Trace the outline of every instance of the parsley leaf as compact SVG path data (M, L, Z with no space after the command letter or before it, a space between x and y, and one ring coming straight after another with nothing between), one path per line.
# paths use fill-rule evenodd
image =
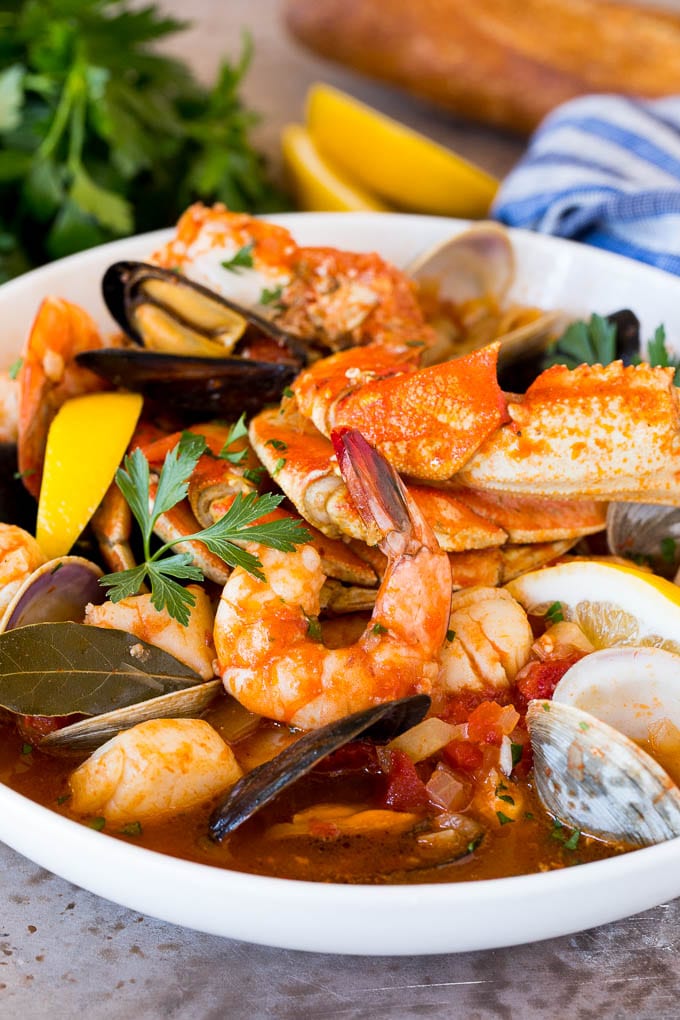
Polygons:
M8 370L9 379L16 380L23 365L23 357L18 357L11 365Z
M676 371L675 379L677 380L678 369L680 368L680 360L671 356L666 345L666 335L664 325L659 325L655 331L653 338L648 341L647 347L648 361L651 366L666 367L673 367Z
M230 429L225 442L218 456L223 459L235 465L239 464L247 457L248 453L247 447L237 451L233 451L230 449L235 442L243 438L248 436L248 430L245 424L245 414L242 414L238 420Z
M239 249L232 258L221 262L223 268L233 273L239 273L246 268L253 268L254 264L252 255L254 247L254 242L250 242Z
M293 551L296 545L309 541L309 533L300 522L288 516L268 522L256 523L277 508L283 497L270 493L259 497L256 493L237 494L227 513L208 528L168 542L151 555L150 541L154 526L159 517L186 497L189 477L206 448L204 437L185 431L176 446L167 454L160 475L155 500L150 510L150 471L148 461L139 448L125 458L123 467L117 472L116 481L141 529L145 561L132 569L102 576L99 583L108 589L109 598L114 602L136 594L145 580L150 583L152 603L157 610L166 609L170 616L186 626L195 602L195 595L178 581L203 581L203 573L193 562L189 553L167 555L177 542L200 541L212 552L231 566L239 566L263 580L261 563L253 553L241 547L238 542L258 542L285 552Z
M564 365L572 369L583 363L608 365L616 358L616 325L603 317L593 313L588 323L582 320L570 324L561 337L549 345L543 364L544 369L553 365Z
M260 294L259 303L264 306L274 306L281 309L281 301L283 290L283 286L278 286L273 288L264 288Z

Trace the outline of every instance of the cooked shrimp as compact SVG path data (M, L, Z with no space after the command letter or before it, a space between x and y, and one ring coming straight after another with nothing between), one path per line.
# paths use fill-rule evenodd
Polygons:
M188 590L192 592L196 600L191 610L188 626L184 626L170 616L167 609L158 610L151 603L151 595L147 594L132 596L115 603L108 601L100 605L89 604L86 609L85 624L108 629L123 630L166 651L191 668L205 680L211 680L214 675L213 667L214 651L212 636L214 617L211 602L204 590L196 585L189 585Z
M47 560L35 538L18 526L0 523L0 612L6 608L25 579Z
M291 553L257 547L267 580L260 580L237 567L223 590L214 628L218 670L228 691L251 711L306 729L315 728L376 703L432 689L438 673L438 658L447 630L452 579L448 560L418 509L391 468L357 433L349 430L336 438L340 466L357 509L380 529L383 536L380 546L387 557L387 566L371 619L358 641L350 646L331 650L317 640L319 596L325 577L318 552L308 544Z
M204 719L159 719L144 722L118 734L95 751L69 778L72 795L70 805L76 814L105 817L107 824L148 823L159 821L207 801L232 787L243 774L231 749Z
M98 376L74 362L75 356L82 351L102 347L103 341L93 321L87 313L76 305L56 297L48 297L41 304L29 335L19 376L20 388L20 402L18 432L18 461L26 487L37 498L39 494L46 440L49 427L57 411L65 401L80 394L104 389L106 385Z

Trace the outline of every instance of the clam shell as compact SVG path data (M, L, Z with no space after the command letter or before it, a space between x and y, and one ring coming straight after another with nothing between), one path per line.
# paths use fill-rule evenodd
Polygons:
M377 740L388 740L414 725L424 717L430 706L430 698L426 695L415 695L410 697L377 705L306 733L275 757L254 769L233 787L224 803L214 811L210 821L210 836L216 841L220 841L277 796L282 791L311 770L320 760L350 741L360 736L372 737Z
M97 565L86 559L76 556L66 556L45 562L25 580L6 608L0 620L0 632L36 623L82 622L87 603L100 604L106 599L106 591L98 582L103 573Z
M406 272L416 281L436 279L439 283L441 297L446 300L461 302L491 295L501 304L515 279L516 267L513 247L506 229L493 222L483 222L436 244L419 255L407 265Z
M216 679L141 702L137 704L88 718L50 733L40 743L40 749L50 753L75 752L89 752L97 748L119 732L147 720L166 718L183 718L199 716L222 689L222 681Z
M634 559L642 557L656 570L671 577L680 564L680 507L630 502L609 503L607 514L607 543L612 554Z
M659 648L647 647L619 647L593 652L574 664L565 674L554 691L553 702L573 706L589 713L631 739L643 741L648 739L650 724L666 718L680 729L680 656Z
M628 738L594 716L571 705L547 701L532 701L528 707L527 718L534 758L534 774L537 791L547 810L564 824L607 842L641 846L651 845L680 835L680 791L667 774L655 761Z

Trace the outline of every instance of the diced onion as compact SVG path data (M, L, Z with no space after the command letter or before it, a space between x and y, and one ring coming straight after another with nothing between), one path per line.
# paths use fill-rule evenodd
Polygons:
M406 753L415 763L432 756L453 740L458 735L458 727L451 725L436 717L431 717L418 724L396 738L387 745L390 750L400 750Z
M513 768L512 753L512 746L510 738L506 735L504 735L501 741L499 759L499 766L504 775L510 776Z
M439 763L425 786L430 800L446 811L456 811L468 805L470 798L470 791L468 785L463 782L443 763Z

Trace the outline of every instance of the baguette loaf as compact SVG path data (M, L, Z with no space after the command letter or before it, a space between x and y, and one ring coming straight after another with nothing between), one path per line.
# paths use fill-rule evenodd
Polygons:
M286 0L286 22L295 36L317 53L379 79L389 82L465 117L523 133L529 133L549 110L563 101L587 92L615 92L650 98L680 92L680 16L607 0Z

